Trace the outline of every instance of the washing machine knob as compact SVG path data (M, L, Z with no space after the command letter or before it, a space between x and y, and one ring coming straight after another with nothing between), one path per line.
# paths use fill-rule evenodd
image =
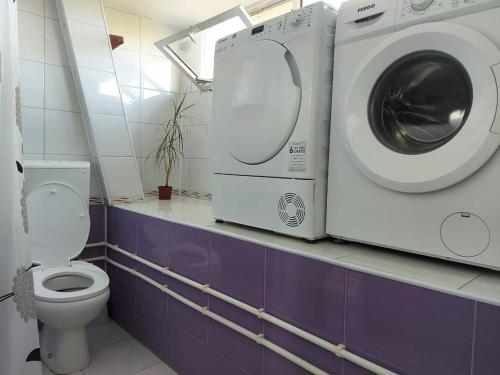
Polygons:
M290 25L292 28L292 29L296 30L299 28L300 28L304 21L303 15L301 14L296 14L292 16L290 20Z
M411 7L416 11L421 11L426 9L435 1L433 0L411 0Z

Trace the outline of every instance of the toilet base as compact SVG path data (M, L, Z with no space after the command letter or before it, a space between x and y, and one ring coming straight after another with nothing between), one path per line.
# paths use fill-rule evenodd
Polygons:
M90 357L86 330L85 326L80 328L62 329L55 329L50 327L45 324L42 330L40 341L41 359L50 370L57 374L68 374L79 371L87 367L90 363Z

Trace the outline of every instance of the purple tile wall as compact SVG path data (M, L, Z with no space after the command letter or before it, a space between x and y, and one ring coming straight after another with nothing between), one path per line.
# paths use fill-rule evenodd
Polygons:
M272 324L266 322L264 325L264 333L266 338L285 349L311 363L317 367L330 374L341 374L341 360L337 357L329 352L310 343ZM287 361L283 361L281 357L277 358L269 353L266 356L266 362L264 368L264 374L282 373L285 374L302 374L303 370Z
M105 227L105 206L102 204L92 204L89 206L90 222L90 231L87 243L95 243L104 241L105 239L104 231Z
M404 375L500 375L500 308L342 268L337 266L215 234L202 230L112 208L107 223L112 243L201 283L208 283L214 288L257 307L264 307L266 311L334 343L345 343L350 350ZM283 375L307 374L304 370L265 348L197 312L128 273L108 264L111 292L109 307L111 317L141 341L181 374L238 375L248 374ZM231 305L181 283L109 249L108 256L119 263L135 269L162 284L167 284L172 290L257 334L264 333L265 337L330 374L349 375L365 375L369 372Z
M346 344L353 352L383 364L401 374L432 374L439 375L448 374L452 375L470 374L474 315L474 305L473 301L362 273L348 270L347 274L346 297Z
M171 234L169 244L169 266L173 271L200 283L208 283L209 275L210 239L210 232L190 227L177 224L171 224Z
M95 247L92 247L84 248L82 252L80 254L78 258L83 259L97 257L105 255L105 246L99 246Z
M266 299L265 310L271 314L325 339L334 342L343 342L345 289L345 269L323 262L276 250L269 249L266 258Z
M168 221L142 215L138 221L137 219L137 246L136 250L137 254L143 258L162 266L168 266L169 246L169 240L172 228L172 226Z
M500 308L482 303L478 303L476 313L476 324L474 346L474 352L473 375L496 375L500 374Z
M135 253L137 248L137 221L146 218L144 215L139 215L133 212L118 208L110 207L107 212L107 242L118 246L124 250Z
M217 290L258 308L264 308L265 257L265 247L225 236L213 234L211 239L210 258L210 286Z

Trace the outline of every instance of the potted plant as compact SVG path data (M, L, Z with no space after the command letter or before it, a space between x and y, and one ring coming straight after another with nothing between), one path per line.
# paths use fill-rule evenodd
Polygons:
M169 184L169 179L173 170L183 155L183 135L181 120L187 116L183 114L195 104L186 105L187 92L184 92L181 96L175 96L171 101L174 110L172 118L162 124L162 136L156 148L147 156L146 161L150 158L154 157L156 166L165 172L165 185L158 186L159 199L166 200L171 200L172 188Z

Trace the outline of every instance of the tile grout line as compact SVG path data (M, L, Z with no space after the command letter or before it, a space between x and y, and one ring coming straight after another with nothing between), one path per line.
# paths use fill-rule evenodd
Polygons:
M460 290L467 286L476 280L486 272L481 272L470 280L466 282L461 286L456 289Z
M478 303L479 302L475 301L474 302L473 322L472 333L471 354L470 374L473 375L474 373L475 350L476 331L477 313L477 309Z

